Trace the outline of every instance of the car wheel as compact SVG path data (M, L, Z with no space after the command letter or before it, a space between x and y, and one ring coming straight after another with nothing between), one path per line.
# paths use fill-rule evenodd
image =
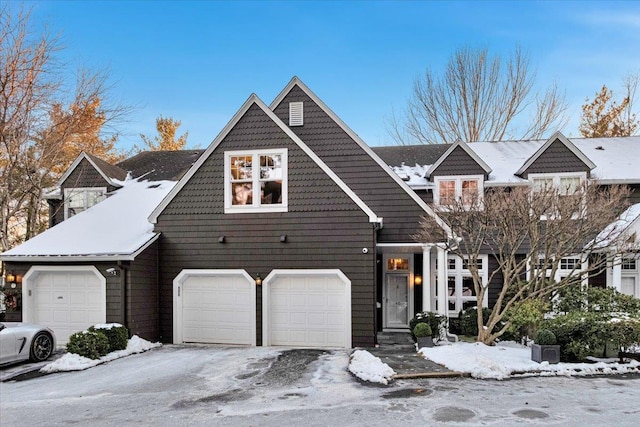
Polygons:
M53 351L53 339L48 333L44 332L39 332L33 339L31 344L30 353L30 360L37 362L44 361L50 357Z

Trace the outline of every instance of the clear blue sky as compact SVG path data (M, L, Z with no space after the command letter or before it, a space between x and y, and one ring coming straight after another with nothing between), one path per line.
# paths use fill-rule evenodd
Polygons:
M531 63L537 70L537 83L541 89L555 81L566 93L571 120L563 130L567 136L576 136L581 104L604 84L617 91L625 74L640 72L640 2L505 2L382 2L308 2L102 1L32 1L35 22L46 23L53 30L61 33L66 61L110 70L113 96L137 108L123 128L120 145L125 148L139 141L139 134L155 135L155 118L162 114L182 121L180 132L189 131L189 146L207 146L252 92L269 104L294 74L298 76L370 145L392 144L385 131L385 117L404 108L415 78L427 68L442 69L450 55L460 46L488 47L492 53L506 54L518 44L530 53Z

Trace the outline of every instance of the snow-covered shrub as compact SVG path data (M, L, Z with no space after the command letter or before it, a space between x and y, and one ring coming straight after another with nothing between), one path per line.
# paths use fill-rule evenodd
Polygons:
M412 335L413 340L416 341L416 337L414 333L414 330L417 325L421 323L424 323L429 325L432 332L431 336L434 338L438 337L440 333L440 329L446 326L447 317L434 312L428 312L419 312L411 319L409 324Z
M113 351L124 350L127 346L129 335L128 329L122 325L117 323L111 323L109 324L101 324L95 325L89 328L89 331L94 332L100 332L107 337L109 344L109 352Z
M102 356L106 355L109 351L109 342L106 336L102 332L94 331L83 331L72 334L67 345L67 350L69 353L73 353L92 359L98 359Z

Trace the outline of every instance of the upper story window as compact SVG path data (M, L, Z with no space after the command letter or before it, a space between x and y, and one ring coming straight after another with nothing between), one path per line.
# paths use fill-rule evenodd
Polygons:
M582 199L581 190L584 182L586 182L586 173L559 173L557 174L530 174L529 178L531 182L533 192L542 192L546 190L557 190L559 204L555 207L549 206L546 214L542 215L541 219L549 219L559 214L563 209L572 208L572 217L578 218L584 209L583 203L578 203ZM569 199L575 199L575 203L570 203ZM567 203L562 203L565 198Z
M225 213L252 212L287 212L287 149L278 149L276 150L262 150L225 152Z
M105 199L107 190L104 186L99 188L70 188L64 190L64 206L65 220L89 208Z
M445 206L451 206L457 203L462 202L464 206L471 206L481 199L483 190L483 176L448 176L435 178L436 189L434 195L434 201L436 205Z
M637 263L636 259L632 258L623 258L622 261L621 266L622 270L636 270L637 268Z

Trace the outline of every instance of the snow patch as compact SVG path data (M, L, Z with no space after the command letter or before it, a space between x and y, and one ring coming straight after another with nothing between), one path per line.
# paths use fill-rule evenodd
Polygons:
M349 371L359 378L365 381L380 383L387 385L388 383L396 373L396 372L379 358L364 350L357 350L350 356Z

